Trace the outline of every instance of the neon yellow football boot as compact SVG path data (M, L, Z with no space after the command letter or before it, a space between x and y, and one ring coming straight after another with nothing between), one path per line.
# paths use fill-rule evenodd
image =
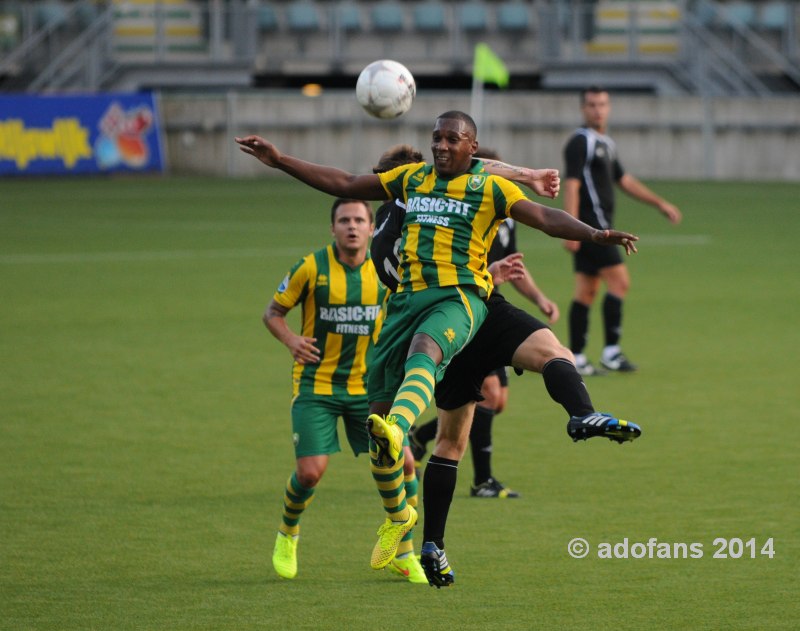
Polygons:
M386 520L377 531L378 539L372 552L371 561L371 567L376 570L386 567L395 557L399 544L407 532L411 530L416 523L418 516L416 511L413 507L408 505L409 515L407 521L393 521L388 518Z
M287 579L293 579L297 573L297 548L299 537L289 536L279 532L276 539L272 560L274 568L278 575Z
M403 449L404 432L401 427L397 425L397 417L394 415L388 415L384 418L377 414L371 414L367 420L367 430L379 448L377 460L379 466L390 467L395 465L399 459Z
M418 556L412 553L408 553L402 557L396 557L385 567L393 573L404 578L412 583L419 584L428 584L428 580L422 567Z

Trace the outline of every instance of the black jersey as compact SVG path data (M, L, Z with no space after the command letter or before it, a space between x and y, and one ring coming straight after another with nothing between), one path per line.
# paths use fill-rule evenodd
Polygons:
M487 263L490 264L517 252L516 239L516 227L513 219L507 218L500 226L494 241L487 255ZM500 291L495 287L495 292Z
M396 291L399 281L399 250L401 243L401 235L405 212L405 205L400 200L391 200L381 205L376 213L376 224L370 248L370 252L380 281L393 292Z
M609 137L587 127L580 127L573 135L565 146L564 153L566 168L566 178L575 178L581 181L579 208L579 219L597 229L607 229L613 227L614 199L614 185L621 179L625 172L618 158L615 142Z

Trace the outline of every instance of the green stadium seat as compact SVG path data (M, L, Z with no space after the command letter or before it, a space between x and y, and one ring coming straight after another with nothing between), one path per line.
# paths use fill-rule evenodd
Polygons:
M320 20L315 3L305 0L295 0L286 7L286 16L287 26L290 31L297 33L311 33L320 30Z
M790 20L791 14L789 7L785 2L780 1L766 2L761 8L757 23L760 28L768 30L781 31L787 28Z
M272 32L278 30L278 19L274 8L269 4L262 4L258 7L257 16L257 24L260 32Z
M342 31L350 33L361 30L362 24L361 14L357 5L353 2L346 2L337 3L335 7L335 19L338 26Z
M471 33L479 33L487 30L489 17L486 5L482 2L471 1L461 4L458 8L458 25L464 32Z
M391 0L387 0L378 3L373 6L371 12L371 18L372 28L378 32L399 32L403 30L404 26L404 14L402 6L397 2Z
M737 2L729 2L723 6L723 12L726 24L731 25L737 24L741 26L753 27L756 22L756 10L754 5L749 2Z
M63 25L67 19L67 10L65 6L58 2L52 2L48 1L41 4L36 8L35 19L38 27L50 26L55 27Z
M497 25L499 30L511 33L522 33L526 31L530 28L530 17L528 5L515 0L512 0L501 4L497 8Z
M440 2L433 0L422 2L413 8L414 27L417 31L425 33L434 33L446 31L446 25L445 6Z

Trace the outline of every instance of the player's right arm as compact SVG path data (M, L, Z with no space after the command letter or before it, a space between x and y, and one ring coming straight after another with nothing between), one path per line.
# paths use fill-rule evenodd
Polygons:
M290 309L281 305L273 298L265 311L262 319L271 334L288 348L295 361L300 364L318 363L320 359L320 350L314 345L317 339L302 336L295 333L290 329L286 320L286 316Z
M563 203L563 209L577 220L580 216L580 193L583 170L585 166L587 157L587 140L584 134L577 133L571 137L564 149L565 173ZM568 251L575 252L580 248L580 242L573 240L565 240L564 245Z
M567 178L564 183L563 207L565 211L575 218L579 219L579 205L581 181L575 178ZM572 252L577 252L580 246L579 241L569 240L565 240L564 245L566 249Z
M245 137L236 137L235 141L239 144L241 151L255 157L267 166L281 170L310 186L325 193L338 197L368 200L384 200L389 198L377 174L355 175L337 168L312 163L282 153L270 142L258 136L252 135Z

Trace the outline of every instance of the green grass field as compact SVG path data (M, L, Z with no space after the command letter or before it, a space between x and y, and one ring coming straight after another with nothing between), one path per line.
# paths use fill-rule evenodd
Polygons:
M0 181L0 371L0 628L9 630L436 629L797 629L800 538L798 404L800 184L653 183L653 187L683 208L686 221L674 228L649 208L621 199L618 226L641 234L640 253L629 261L634 285L626 306L625 349L642 368L636 375L613 375L587 380L596 406L642 424L642 440L623 446L597 439L574 445L565 433L565 413L547 396L539 375L512 376L509 409L495 421L495 473L524 496L514 501L470 500L471 463L464 461L446 539L458 584L448 591L408 584L369 568L369 555L382 514L366 460L338 453L303 520L299 576L292 582L276 578L270 560L284 483L293 466L289 419L290 354L264 330L260 314L291 263L328 240L328 198L284 180L144 179ZM562 308L555 332L566 342L566 316L572 289L570 260L557 241L521 227L520 245L539 284ZM597 545L625 540L701 543L703 559L600 559ZM716 537L755 540L756 557L713 559ZM585 537L593 548L587 559L570 558L566 546L573 537ZM594 308L590 354L596 361L601 342L600 312ZM775 557L761 556L761 545L772 538Z

